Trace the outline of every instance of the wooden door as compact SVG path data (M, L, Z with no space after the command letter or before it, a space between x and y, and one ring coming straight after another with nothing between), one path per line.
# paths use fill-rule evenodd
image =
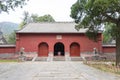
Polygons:
M39 46L39 51L38 56L48 56L48 45L45 43L41 43Z
M72 43L70 47L70 56L80 56L80 48L79 44L75 43Z

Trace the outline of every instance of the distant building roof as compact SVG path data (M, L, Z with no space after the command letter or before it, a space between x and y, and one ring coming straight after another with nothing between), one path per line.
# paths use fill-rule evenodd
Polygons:
M78 32L75 28L75 26L76 24L72 22L52 22L48 23L44 22L46 23L31 23L27 24L24 28L16 32L19 33L84 33L88 30L86 29L80 29Z

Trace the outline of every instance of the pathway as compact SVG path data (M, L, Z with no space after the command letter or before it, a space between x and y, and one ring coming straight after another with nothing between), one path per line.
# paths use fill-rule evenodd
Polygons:
M85 65L81 62L63 61L55 61L51 62L29 62L13 63L0 63L0 80L120 80L120 76L115 75L110 73L104 72L93 68Z

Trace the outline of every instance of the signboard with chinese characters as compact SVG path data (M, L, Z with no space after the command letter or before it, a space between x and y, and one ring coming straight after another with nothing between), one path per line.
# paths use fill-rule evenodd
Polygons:
M62 39L62 35L56 35L56 39Z

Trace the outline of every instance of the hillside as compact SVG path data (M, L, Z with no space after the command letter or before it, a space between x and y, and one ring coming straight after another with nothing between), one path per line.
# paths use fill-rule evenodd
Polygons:
M8 35L13 32L15 31L13 30L18 30L18 24L10 22L0 22L0 28L3 33L3 35Z

